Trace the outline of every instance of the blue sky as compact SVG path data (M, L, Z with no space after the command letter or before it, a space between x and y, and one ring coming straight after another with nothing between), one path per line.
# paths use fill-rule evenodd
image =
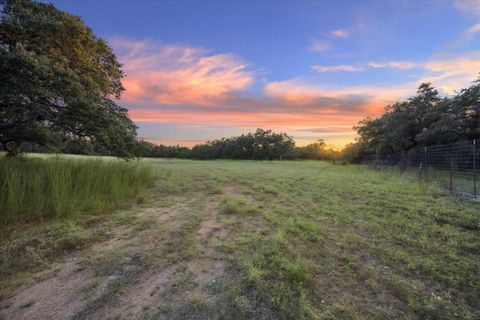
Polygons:
M158 143L191 145L198 142L251 131L258 127L287 132L301 145L319 138L340 147L354 139L353 126L364 117L378 115L386 104L413 94L420 81L430 81L447 95L470 84L480 71L480 0L460 1L325 1L311 2L289 1L174 1L52 1L56 7L82 17L97 35L107 39L124 66L127 76L125 80L126 91L120 103L129 107L131 116L139 126L139 136Z

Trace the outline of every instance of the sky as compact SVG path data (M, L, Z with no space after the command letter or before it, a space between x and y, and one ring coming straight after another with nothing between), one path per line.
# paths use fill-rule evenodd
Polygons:
M353 128L362 118L380 116L386 105L413 95L421 82L431 82L444 95L451 95L478 78L480 70L480 0L424 1L202 1L65 1L50 1L58 8L81 17L96 35L106 39L122 64L126 75L123 81L126 90L118 103L128 108L130 117L139 126L138 133L141 138L158 144L190 146L210 140L252 132L258 127L290 134L300 146L321 138L338 149L355 140L356 134Z

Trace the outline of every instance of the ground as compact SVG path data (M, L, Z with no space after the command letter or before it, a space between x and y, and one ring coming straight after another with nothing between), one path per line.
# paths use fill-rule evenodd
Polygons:
M42 227L32 227L1 244L3 278L0 282L0 319L418 319L480 319L480 205L470 199L448 196L441 190L391 174L378 172L359 166L344 166L312 161L299 162L149 160L142 160L156 169L158 180L149 197L134 205L102 216L85 217L74 221L51 222Z

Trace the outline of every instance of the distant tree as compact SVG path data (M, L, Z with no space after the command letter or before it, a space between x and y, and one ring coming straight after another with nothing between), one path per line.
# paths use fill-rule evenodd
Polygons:
M253 159L272 160L282 160L288 153L293 151L294 146L294 142L291 137L284 133L274 133L270 130L257 129L253 136Z
M358 164L362 162L363 158L365 155L365 149L361 144L357 143L352 143L345 146L345 148L341 151L340 158L344 161L351 163Z
M375 119L367 118L360 121L358 126L354 127L357 131L359 136L356 143L347 147L344 156L359 160L358 157L370 153L380 153L385 154L398 152L419 146L428 146L438 144L450 143L468 139L480 138L480 80L476 80L469 88L463 89L452 97L442 97L429 83L424 83L419 86L416 95L404 101L400 101L386 107L384 114Z
M152 153L155 146L153 143L143 140L139 140L136 145L134 153L136 157L149 157Z
M44 146L51 148L59 148L66 139L73 142L82 140L105 153L125 157L134 156L136 145L136 127L129 118L126 109L117 105L112 99L119 98L124 89L121 83L123 75L120 64L104 40L95 36L90 28L85 25L80 18L61 11L50 4L39 3L29 0L0 0L0 143L10 156L22 152L22 146L26 143Z
M149 155L150 157L169 158L191 158L191 156L192 150L186 147L176 146L154 145L151 150L150 154Z
M325 141L323 139L319 139L312 143L303 147L297 147L297 156L301 159L322 159L324 156L326 145Z
M214 159L218 158L215 153L213 147L211 143L208 143L204 144L198 144L193 147L191 152L191 156L193 159L204 160Z

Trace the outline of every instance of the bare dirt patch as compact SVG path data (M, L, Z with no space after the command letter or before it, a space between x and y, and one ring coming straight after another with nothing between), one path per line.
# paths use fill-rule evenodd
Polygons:
M205 291L204 289L209 285L218 280L224 273L225 266L224 262L220 260L206 259L194 259L187 263L186 271L191 273L194 277L194 279L197 284L200 291Z
M170 286L171 280L179 271L178 265L172 265L160 271L152 270L145 272L135 284L122 291L114 303L104 305L89 316L89 319L119 319L122 317L132 319L140 319L154 306L158 305L162 300Z
M79 271L79 265L74 259L65 263L61 269L55 276L36 283L28 283L17 290L17 294L3 302L0 314L0 319L28 319L32 320L39 319L65 319L72 316L81 309L84 303L81 292L85 284L93 277L93 273L88 270L83 270Z
M207 304L212 306L217 299L208 288L225 276L225 265L218 247L229 235L228 229L222 224L218 199L211 197L206 200L193 197L189 198L177 196L171 199L169 206L154 205L129 212L119 212L108 228L108 237L81 251L75 252L65 262L57 264L55 268L32 277L32 280L15 290L12 297L2 302L0 306L0 319L142 319L150 317L181 317L193 306ZM180 241L178 249L187 250L191 246L193 253L184 255L180 252L167 250L171 245ZM181 234L192 227L191 233ZM197 220L198 224L191 222Z

